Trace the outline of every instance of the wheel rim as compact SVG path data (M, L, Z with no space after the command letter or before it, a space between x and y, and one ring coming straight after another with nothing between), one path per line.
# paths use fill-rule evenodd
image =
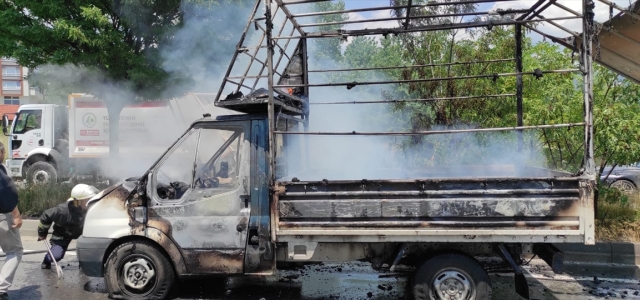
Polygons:
M34 180L35 183L40 184L45 184L49 183L50 179L50 177L49 173L43 170L38 170L40 171L36 171L33 176Z
M620 181L615 181L615 182L611 184L611 187L617 188L619 190L623 192L627 193L635 191L635 186L631 182L624 180L618 180Z
M128 294L135 295L143 295L148 292L151 291L156 284L156 268L152 261L145 256L136 255L128 258L121 264L121 276L124 287Z
M432 283L433 293L431 298L435 300L469 300L474 294L474 290L472 282L469 279L467 275L455 270L446 270L441 272L436 276L434 278Z

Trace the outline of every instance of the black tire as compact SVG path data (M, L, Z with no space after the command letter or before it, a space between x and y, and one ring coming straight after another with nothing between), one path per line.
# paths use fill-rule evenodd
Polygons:
M619 190L624 193L631 193L636 191L637 189L636 185L631 181L624 179L620 179L611 183L610 187L615 188Z
M57 183L58 175L56 170L53 165L48 162L44 161L38 161L29 166L27 172L27 179L30 184L42 185L49 184L53 184Z
M142 240L125 242L114 249L110 254L104 266L104 275L107 288L110 296L114 299L130 299L134 300L153 299L165 299L175 284L175 274L171 263L159 248L155 245L147 241ZM148 280L140 287L136 288L126 284L125 271L133 272L134 277L145 272L145 267L152 270L156 274L152 277L146 279ZM135 267L143 269L142 273L130 266L135 263ZM143 277L131 278L139 281L145 276L139 275Z
M412 289L415 300L439 300L441 299L437 294L434 284L439 282L441 287L451 285L455 287L463 287L466 283L471 289L455 289L450 292L457 291L458 297L465 295L464 300L492 300L492 290L490 278L482 266L474 258L460 254L442 254L433 257L422 264L417 271L413 280ZM444 298L447 299L460 299L458 298Z

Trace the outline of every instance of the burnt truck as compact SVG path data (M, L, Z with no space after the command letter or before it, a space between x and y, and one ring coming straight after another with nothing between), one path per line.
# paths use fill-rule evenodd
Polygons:
M393 132L314 132L309 130L312 102L308 91L314 87L371 85L379 82L334 82L327 84L310 82L307 43L310 39L385 34L401 34L435 30L451 30L451 24L418 24L423 7L455 6L455 1L373 8L367 11L394 9L407 15L396 19L405 23L393 28L323 31L305 31L321 24L304 24L302 17L350 12L292 13L291 7L313 1L257 1L216 98L216 105L242 114L199 118L142 176L107 188L89 201L83 232L77 243L78 260L85 275L104 277L111 297L123 299L163 299L178 280L198 276L271 276L282 268L316 263L365 261L371 264L372 272L403 274L412 278L406 293L415 299L491 299L490 271L508 269L515 274L515 289L522 296L528 299L528 286L521 267L524 255L538 255L557 272L562 272L563 254L553 243L595 244L594 210L596 183L593 153L592 70L593 9L592 2L583 0L584 15L571 17L582 19L586 32L565 43L579 53L580 69L525 71L522 65L522 32L530 23L550 21L537 16L556 2L537 1L531 8L510 11L515 17L465 21L454 25L460 28L487 26L515 26L515 73L485 75L481 78L516 77L516 91L505 104L517 106L517 116L512 127ZM536 130L577 128L584 132L582 167L576 173L510 164L440 166L436 168L421 167L394 178L342 179L323 178L306 179L305 162L319 160L322 153L309 154L308 136L330 136L385 135L410 136ZM551 75L577 71L584 78L584 119L576 123L523 125L523 76ZM417 78L413 82L467 80L469 76L458 78ZM499 266L488 266L483 257L499 258ZM386 80L382 83L406 84L410 80L394 81ZM626 20L628 15L620 14L613 21ZM609 58L603 50L600 62ZM256 47L246 46L258 40Z

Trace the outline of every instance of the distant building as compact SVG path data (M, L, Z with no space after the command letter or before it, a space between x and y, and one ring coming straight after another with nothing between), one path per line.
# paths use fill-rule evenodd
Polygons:
M36 94L35 89L30 87L27 79L25 79L28 74L28 68L20 66L15 60L8 58L0 58L0 67L1 71L0 76L0 80L2 87L0 90L0 101L0 117L4 114L8 115L10 120L13 120L14 114L18 110L19 105L31 103L31 98Z

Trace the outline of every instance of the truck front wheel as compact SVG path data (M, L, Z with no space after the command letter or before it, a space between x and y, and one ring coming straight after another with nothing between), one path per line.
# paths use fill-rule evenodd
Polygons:
M149 242L140 240L126 242L114 249L109 256L105 264L105 280L107 288L111 297L115 299L165 299L175 283L175 275L172 265L161 251L154 245Z
M442 254L433 257L421 265L415 275L413 282L413 295L416 300L491 300L492 296L492 289L490 279L487 273L481 265L474 259L465 255L457 254Z
M49 163L45 161L38 161L29 166L27 172L27 177L28 181L32 184L41 185L52 184L57 183L57 173L54 167Z

